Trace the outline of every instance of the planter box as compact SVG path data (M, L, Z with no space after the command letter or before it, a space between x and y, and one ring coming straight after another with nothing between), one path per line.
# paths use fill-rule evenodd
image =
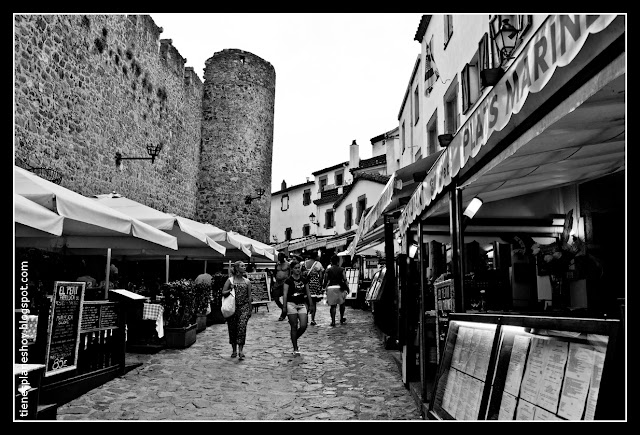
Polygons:
M198 313L196 316L196 324L197 326L196 331L197 333L201 332L205 330L207 326L207 314L205 313Z
M195 323L187 327L165 327L164 329L166 344L166 348L176 348L180 349L190 347L196 340L196 331L197 325Z

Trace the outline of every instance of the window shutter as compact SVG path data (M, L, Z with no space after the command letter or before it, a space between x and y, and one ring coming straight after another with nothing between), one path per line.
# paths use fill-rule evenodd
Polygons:
M479 43L478 53L479 61L479 72L491 67L490 63L489 52L488 36L486 32L485 32L481 39Z
M470 107L470 97L469 74L469 64L466 64L463 69L461 73L462 85L462 109L464 113Z

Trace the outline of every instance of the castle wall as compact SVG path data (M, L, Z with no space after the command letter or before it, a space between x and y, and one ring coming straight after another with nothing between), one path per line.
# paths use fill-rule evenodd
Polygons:
M14 17L15 125L14 146L16 161L21 161L33 167L50 167L63 174L61 185L84 195L102 194L114 191L154 208L188 217L195 217L196 201L195 197L200 145L203 84L191 68L184 68L185 60L171 44L171 40L160 40L161 29L147 15L19 15ZM164 143L164 148L154 163L143 160L124 160L124 170L116 170L115 154L118 150L125 157L147 157L146 144Z
M235 231L265 243L269 243L270 209L270 195L272 160L275 89L275 71L272 65L254 54L236 49L228 49L215 53L206 63L204 78L201 163L197 187L197 220L212 222L222 228ZM244 203L246 196L257 197L257 189L264 189L264 195L248 204Z

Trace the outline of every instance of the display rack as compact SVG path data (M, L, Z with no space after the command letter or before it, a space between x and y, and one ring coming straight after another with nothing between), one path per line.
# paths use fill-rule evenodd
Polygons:
M448 333L435 384L436 388L429 406L428 419L444 420L607 420L624 418L624 363L616 349L620 320L583 319L552 317L449 313Z

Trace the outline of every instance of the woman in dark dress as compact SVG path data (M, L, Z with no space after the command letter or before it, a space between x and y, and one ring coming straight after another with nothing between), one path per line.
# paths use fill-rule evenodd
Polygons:
M232 347L232 358L237 356L242 361L245 357L243 350L246 338L246 330L248 321L251 316L252 308L252 302L251 287L249 279L244 277L246 266L244 262L237 261L231 265L231 276L226 280L222 290L223 297L228 297L232 289L235 289L235 313L227 319L229 338L229 342Z

